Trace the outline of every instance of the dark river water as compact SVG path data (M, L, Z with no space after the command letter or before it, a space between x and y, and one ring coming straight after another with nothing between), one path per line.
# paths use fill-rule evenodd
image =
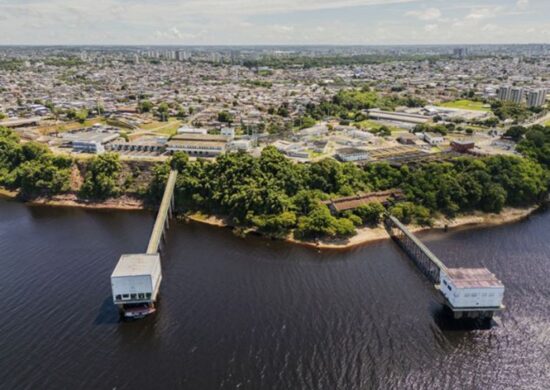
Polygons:
M162 263L164 276L158 313L142 321L121 323L110 296L110 275L121 253L141 253L146 247L154 216L144 212L120 212L32 207L0 200L0 294L2 301L0 328L0 389L426 389L550 389L550 212L541 212L520 223L489 229L420 235L427 245L450 266L487 266L504 282L506 311L498 315L492 328L483 330L456 326L444 316L435 291L392 241L344 252L323 252L259 238L240 239L227 230L194 224L173 224Z

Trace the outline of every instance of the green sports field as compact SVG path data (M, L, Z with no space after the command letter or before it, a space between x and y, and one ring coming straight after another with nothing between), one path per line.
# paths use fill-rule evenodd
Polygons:
M490 108L485 106L483 102L472 101L463 99L464 100L458 100L450 102L446 102L439 105L442 107L461 109L467 110L484 111L490 111Z

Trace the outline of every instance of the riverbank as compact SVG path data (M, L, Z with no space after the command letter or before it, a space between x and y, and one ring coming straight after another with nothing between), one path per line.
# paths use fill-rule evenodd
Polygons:
M105 210L143 210L147 208L143 202L139 199L127 196L123 196L118 198L113 198L98 202L80 200L76 194L64 194L47 198L41 197L26 201L23 202L28 205L35 206L66 207ZM20 197L18 192L0 188L0 198L14 200L16 200Z
M32 205L59 207L71 207L102 210L123 210L127 211L136 210L142 210L147 209L142 201L133 197L124 196L114 199L114 198L99 202L83 201L73 194L57 196L49 198L38 198L25 203Z
M3 188L0 188L0 198L7 199L15 199L18 195L18 193L13 191L8 190Z
M528 208L521 209L515 208L506 208L499 214L493 214L478 212L462 215L452 219L444 217L436 218L431 227L408 225L410 232L419 232L441 230L453 230L494 226L517 222L527 217L537 210L538 206ZM76 194L65 194L48 198L37 198L31 201L27 201L26 204L38 206L65 207L71 207L102 210L122 210L127 211L148 209L143 201L129 196L124 196L99 202L81 201ZM291 235L282 239L288 242L318 249L337 250L347 249L379 242L390 238L383 226L379 226L372 228L357 228L357 234L352 237L340 239L329 239L310 241L298 240ZM199 213L184 216L182 219L216 227L233 228L230 222L227 218ZM7 199L17 199L19 193L0 188L0 197Z
M516 222L526 218L539 208L537 205L532 207L523 209L513 208L506 208L499 214L494 214L478 212L459 216L452 219L442 217L435 219L431 227L408 225L409 230L414 233L427 231L446 230L448 231L462 229L487 227L507 224ZM387 232L383 226L378 226L374 228L363 228L357 229L357 234L350 238L336 239L330 239L311 241L296 240L293 236L288 236L282 240L300 245L321 249L334 250L348 249L360 246L376 243L390 238ZM225 218L200 214L196 214L187 216L187 219L195 222L202 223L217 227L232 227Z

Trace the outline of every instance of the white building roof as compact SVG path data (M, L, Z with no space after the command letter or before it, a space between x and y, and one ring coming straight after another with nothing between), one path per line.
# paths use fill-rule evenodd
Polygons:
M138 276L141 275L153 275L156 264L160 261L160 254L123 254L120 258L111 276L112 277Z

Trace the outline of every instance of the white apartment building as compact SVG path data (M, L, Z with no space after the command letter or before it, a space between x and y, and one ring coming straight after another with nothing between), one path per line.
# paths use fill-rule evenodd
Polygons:
M539 89L537 90L533 90L528 93L527 98L527 103L528 107L540 107L544 105L546 101L546 99L547 91L543 89Z

